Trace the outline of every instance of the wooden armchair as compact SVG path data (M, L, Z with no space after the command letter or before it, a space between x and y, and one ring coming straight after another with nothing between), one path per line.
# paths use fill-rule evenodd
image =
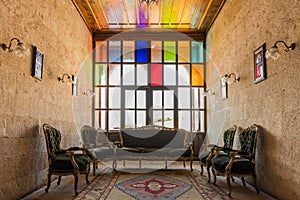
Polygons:
M86 148L89 156L92 160L93 164L93 175L95 175L95 172L99 161L100 162L113 161L112 163L112 167L114 170L116 166L115 155L115 148L113 142L109 142L109 141L106 135L101 131L97 130L90 126L86 125L81 128L81 135L83 143L84 148Z
M218 146L214 144L208 144L207 147L211 149L203 151L199 154L199 160L201 168L201 174L203 174L203 166L206 166L208 175L208 181L209 183L211 178L210 175L210 170L209 170L211 166L211 159L215 156L215 152L214 149ZM226 149L231 149L233 145L234 136L238 126L234 125L223 132L223 148L225 151L221 153L219 153L219 156L223 155L227 156L229 153L229 151L226 151Z
M59 176L58 180L57 185L59 185L61 181L61 176L73 175L75 179L74 187L76 196L79 193L77 192L78 176L80 174L86 174L86 180L87 184L89 183L88 179L88 175L90 171L90 160L86 153L84 148L77 147L73 147L66 149L61 148L60 143L61 145L61 135L60 131L53 127L47 124L43 124L43 129L46 141L49 167L48 172L48 180L47 187L44 191L48 192L51 182L51 178L52 174ZM81 153L75 153L75 151L81 151Z
M241 177L244 187L246 186L245 182L244 177L249 176L253 176L256 190L258 194L259 192L256 184L255 161L255 157L257 138L260 130L255 124L240 132L239 136L240 146L240 150L230 150L230 154L227 156L219 156L219 152L223 149L219 147L215 148L216 152L215 157L211 161L212 165L212 169L214 176L214 185L216 182L216 177L217 175L226 177L229 190L228 194L231 198L231 189L230 178L235 177Z

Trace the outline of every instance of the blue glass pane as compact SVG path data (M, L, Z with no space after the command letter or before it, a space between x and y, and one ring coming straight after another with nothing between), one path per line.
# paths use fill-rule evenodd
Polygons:
M192 63L202 63L204 62L203 55L203 42L199 42L193 41L191 46L192 50L191 48L192 56Z
M149 42L147 41L137 41L136 44L136 62L143 63L149 62L149 57L148 52Z

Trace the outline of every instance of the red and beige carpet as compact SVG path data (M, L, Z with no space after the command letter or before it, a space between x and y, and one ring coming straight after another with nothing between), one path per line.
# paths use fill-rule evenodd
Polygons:
M129 200L133 199L140 200L167 200L180 199L199 200L203 199L208 200L214 200L229 199L225 191L214 185L207 183L207 177L201 176L198 170L191 171L183 169L179 170L160 170L147 173L131 173L119 171L113 171L106 169L103 173L99 174L74 200L100 200L104 199L111 200Z

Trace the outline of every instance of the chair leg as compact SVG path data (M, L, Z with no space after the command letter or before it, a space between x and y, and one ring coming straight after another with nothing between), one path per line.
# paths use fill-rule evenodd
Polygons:
M185 161L183 161L183 165L185 169L186 166Z
M230 180L230 176L226 176L227 183L229 191L228 195L231 199L231 187Z
M61 176L58 177L57 185L60 185L61 180Z
M96 161L93 161L93 174L95 177L96 165Z
M90 172L90 166L89 164L86 174L86 183L88 184L89 183L88 176Z
M210 173L210 165L207 166L208 179L208 183L210 183L211 176Z
M74 184L75 196L79 195L78 194L77 189L78 179L78 175L76 172L74 175L75 182L74 180L75 183Z
M213 172L214 180L213 184L216 185L216 176L214 168L212 171Z
M165 169L167 169L167 159L165 159Z
M244 187L246 187L246 185L244 177L241 177L242 181Z
M201 170L200 174L203 175L203 165L200 163Z
M50 187L51 182L51 178L52 174L48 173L48 181L47 186L45 190L46 194L47 193Z
M190 168L193 173L193 160L191 160L190 163Z

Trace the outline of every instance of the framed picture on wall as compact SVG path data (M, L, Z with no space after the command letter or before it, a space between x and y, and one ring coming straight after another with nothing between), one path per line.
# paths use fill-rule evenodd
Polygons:
M266 43L265 43L262 45L254 51L254 83L258 83L266 79L267 78L266 71L266 60L265 56L266 48Z
M33 63L32 76L37 79L40 80L42 80L43 65L44 59L44 54L35 46L33 46L33 52L34 50L33 57Z
M220 82L221 84L221 98L222 100L227 99L228 95L227 97L227 81L226 83L222 77Z

